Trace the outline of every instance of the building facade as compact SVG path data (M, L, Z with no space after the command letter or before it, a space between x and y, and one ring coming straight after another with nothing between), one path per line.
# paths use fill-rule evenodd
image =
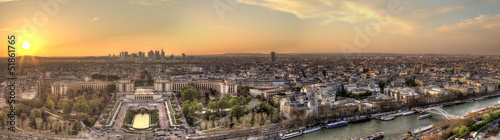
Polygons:
M76 91L85 89L90 88L91 88L94 90L105 90L108 85L113 84L115 84L113 82L97 81L86 82L80 81L72 81L74 82L68 81L56 81L58 82L54 82L51 87L52 93L52 94L65 95L67 94L67 90L70 89L72 89Z
M174 81L163 79L156 79L154 85L154 90L158 92L170 91L179 92L181 91L183 87L187 86L192 83L196 89L201 90L210 90L212 89L217 91L223 94L233 93L237 93L238 85L236 84L225 82L205 81Z
M133 80L118 80L116 83L116 91L119 92L130 92L134 91L135 87L135 84Z

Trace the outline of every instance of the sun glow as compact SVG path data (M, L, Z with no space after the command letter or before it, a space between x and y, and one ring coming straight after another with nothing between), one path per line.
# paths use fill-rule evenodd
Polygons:
M23 42L22 47L26 50L30 48L30 43L28 42Z

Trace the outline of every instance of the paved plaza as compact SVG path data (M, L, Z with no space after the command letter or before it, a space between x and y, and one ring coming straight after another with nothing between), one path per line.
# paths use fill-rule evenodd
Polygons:
M143 102L137 103L139 102L133 103L126 103L124 102L119 111L119 113L116 119L114 126L115 129L119 129L122 127L124 118L125 118L126 113L129 106L156 106L158 110L159 115L159 119L160 127L163 129L168 128L168 120L166 116L164 103L162 101L161 103L155 102Z

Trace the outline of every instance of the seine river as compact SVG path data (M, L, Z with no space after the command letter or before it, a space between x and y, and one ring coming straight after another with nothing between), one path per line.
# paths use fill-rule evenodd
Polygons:
M445 116L435 115L431 118L417 120L417 117L422 114L416 113L412 115L396 117L396 119L391 121L382 121L374 119L368 122L363 122L354 124L350 124L346 126L338 128L327 129L323 128L322 130L315 132L306 134L292 139L295 140L347 140L354 137L358 138L363 137L379 132L384 132L385 134L384 139L388 140L399 139L405 136L406 132L412 129L432 124L444 119ZM463 116L466 112L490 106L496 104L500 104L500 96L468 103L446 107L442 108L448 112L448 113L459 116Z

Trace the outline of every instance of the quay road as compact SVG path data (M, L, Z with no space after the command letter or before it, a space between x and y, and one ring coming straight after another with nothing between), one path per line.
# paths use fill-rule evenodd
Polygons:
M305 127L285 127L281 125L277 124L273 124L273 125L258 127L257 129L256 127L247 129L242 129L225 131L206 133L208 134L194 135L190 135L189 134L188 139L226 139L254 138L265 139L273 139L278 137L278 133L286 133L300 130L304 128Z
M313 139L328 139L332 137L340 139L348 139L354 137L363 137L378 132L386 132L386 138L393 139L398 139L406 135L407 131L420 127L436 123L446 118L444 116L436 115L431 118L421 120L417 120L419 113L415 113L414 115L398 117L392 121L381 121L372 119L371 121L352 124L351 123L347 126L338 128L328 129L323 129L317 132L314 132L314 135L308 134L297 137L292 139L304 140ZM189 139L230 139L254 137L258 137L261 139L276 138L278 133L285 133L298 130L305 127L303 126L286 127L278 124L256 128L214 132L210 134L189 135ZM441 108L453 115L461 116L467 112L489 106L499 103L500 97L494 97L500 95L497 91L495 94L491 94L487 96L471 98L474 99L479 99L484 98L486 99L473 102L450 106ZM384 112L370 115L373 117L389 114L394 114L398 111L392 111L390 112ZM442 104L428 105L427 107L432 107L439 106ZM309 126L321 123L307 123ZM451 104L456 102L450 102L444 104ZM404 110L400 112L406 112ZM333 118L331 121L335 121ZM462 101L469 100L466 99Z
M361 123L349 124L348 126L331 129L323 129L312 134L308 134L297 137L291 139L296 140L323 139L327 139L335 137L337 139L347 139L355 137L362 137L370 135L377 132L385 132L385 139L399 139L406 136L406 132L419 127L434 124L441 121L446 118L440 115L435 115L431 118L417 120L418 116L423 115L418 113L413 114L413 115L397 117L397 118L391 121L387 121L373 120L366 122ZM463 116L467 112L498 104L500 103L499 91L487 96L471 98L468 99L477 99L476 101L472 102L448 106L443 107L441 108L450 114L459 116ZM427 106L429 107L440 106L440 104ZM436 133L432 131L427 134ZM492 97L488 98L481 99L484 97Z
M86 140L88 139L84 137L72 136L65 136L61 135L55 136L51 135L35 134L31 134L16 130L16 132L12 132L7 130L1 130L0 133L0 139L13 140L29 140L34 139L45 140Z
M417 120L418 116L423 114L415 113L414 115L398 117L392 121L385 121L373 120L366 122L351 124L351 123L347 126L338 128L328 129L323 129L313 134L308 134L293 138L297 140L320 139L329 139L333 137L340 139L347 139L355 137L363 137L378 132L385 132L388 139L398 139L405 136L407 131L420 127L436 123L446 118L439 115L435 115L431 118L421 120ZM189 139L234 139L238 138L259 137L259 139L263 139L276 138L278 133L285 133L298 130L305 127L303 126L285 127L281 125L276 124L257 128L214 132L210 134L189 135ZM439 105L452 105L443 108L445 111L453 115L461 116L467 112L500 103L499 91L485 96L468 98L458 102L464 102L471 99L478 100L474 102L455 105L455 101L439 104L429 105L422 108L441 106ZM391 112L384 112L370 115L374 117L387 114L393 114L398 112L396 110ZM312 125L321 123L305 123ZM428 132L423 135L427 135L434 132ZM405 113L405 110L401 111Z

